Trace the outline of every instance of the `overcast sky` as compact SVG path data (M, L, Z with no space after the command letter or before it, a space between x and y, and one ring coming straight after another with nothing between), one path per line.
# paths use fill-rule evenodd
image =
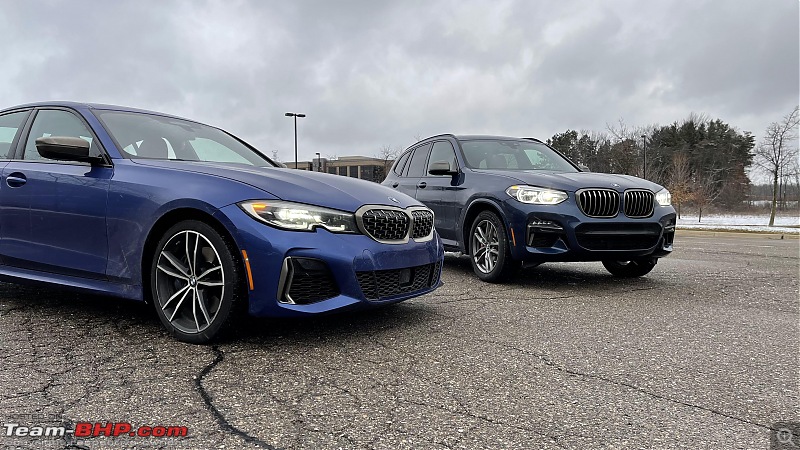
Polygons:
M762 137L765 126L790 112L800 97L799 1L795 0L709 1L461 1L165 1L32 1L0 0L0 39L1 45L0 108L31 101L58 99L127 105L180 115L227 129L269 153L276 149L282 161L293 161L293 128L287 110L309 115L298 121L300 160L315 155L376 155L382 146L407 147L418 138L446 132L546 137L568 129L602 130L622 117L629 126L672 123L696 111Z

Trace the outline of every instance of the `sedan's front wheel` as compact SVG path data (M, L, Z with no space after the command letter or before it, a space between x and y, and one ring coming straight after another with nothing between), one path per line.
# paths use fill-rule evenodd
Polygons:
M233 246L225 241L215 229L200 221L188 220L176 224L166 232L156 247L151 269L151 293L156 312L162 323L172 335L181 341L200 344L209 342L228 326L235 304L240 296L240 274L234 259Z
M657 262L657 258L642 258L628 261L616 261L610 260L602 261L605 268L613 275L619 277L625 277L629 278L634 277L639 277L647 274L654 268Z

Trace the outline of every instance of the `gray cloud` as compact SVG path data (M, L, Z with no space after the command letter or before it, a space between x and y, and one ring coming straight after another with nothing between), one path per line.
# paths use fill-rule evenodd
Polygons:
M760 135L768 123L779 119L799 101L798 3L794 1L601 2L583 1L552 2L502 1L307 2L17 1L5 0L0 18L0 37L4 70L0 72L2 106L48 99L65 99L128 105L186 116L226 128L267 152L278 150L283 160L293 159L292 124L282 113L295 110L309 115L298 122L301 160L318 151L324 155L375 154L381 146L406 147L417 137L446 132L503 134L548 137L567 128L601 130L621 117L634 126L680 120L692 112L704 113Z

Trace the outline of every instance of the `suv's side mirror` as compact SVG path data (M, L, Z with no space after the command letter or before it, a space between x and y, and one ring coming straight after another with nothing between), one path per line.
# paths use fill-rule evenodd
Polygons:
M452 169L450 163L446 161L438 161L430 164L428 172L431 175L454 175L458 173L456 170Z
M587 166L583 164L579 164L578 166L581 171L584 172L591 172L591 171L588 166Z
M102 157L92 156L89 155L90 149L90 143L84 139L77 137L51 136L45 137L37 138L35 142L38 153L43 157L48 159L64 161L74 161L96 163L102 161Z

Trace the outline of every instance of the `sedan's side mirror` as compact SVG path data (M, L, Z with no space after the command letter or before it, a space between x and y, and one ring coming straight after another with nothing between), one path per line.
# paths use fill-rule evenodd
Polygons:
M77 137L51 136L45 137L37 138L35 142L38 153L43 157L48 159L64 161L74 161L96 163L102 161L102 157L92 156L89 155L90 149L90 143L84 139Z
M582 172L591 172L591 171L588 166L587 166L583 164L579 164L578 167Z
M458 173L457 171L452 168L449 162L445 161L431 162L428 172L431 175L454 175Z

